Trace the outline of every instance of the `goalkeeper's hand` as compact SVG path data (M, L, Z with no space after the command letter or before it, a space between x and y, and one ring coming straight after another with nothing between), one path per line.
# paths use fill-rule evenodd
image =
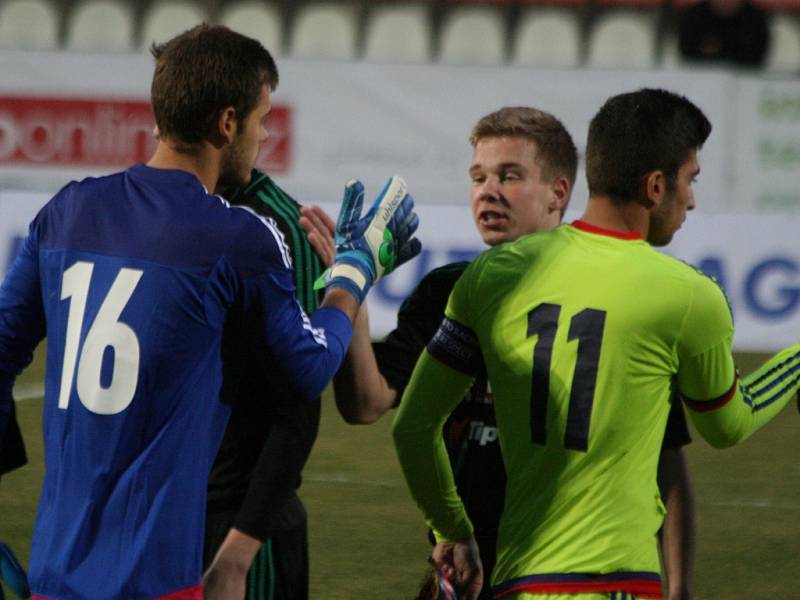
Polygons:
M393 176L388 181L364 217L361 217L364 195L364 187L360 181L352 180L346 184L342 205L336 226L335 237L336 254L333 264L325 276L327 288L343 288L354 296L358 303L362 303L370 287L400 265L414 257L422 250L420 241L412 237L417 228L419 220L413 209L414 205L413 198L408 194L406 184L400 176Z

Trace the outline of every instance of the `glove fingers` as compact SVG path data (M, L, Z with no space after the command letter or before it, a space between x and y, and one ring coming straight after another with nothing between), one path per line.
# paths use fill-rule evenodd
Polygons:
M395 265L395 268L417 256L421 252L422 246L420 240L416 238L412 238L399 248L397 252L397 257Z
M390 223L390 227L397 229L404 227L409 220L414 216L414 201L412 196L407 194L396 209Z
M346 183L342 203L336 225L336 232L337 236L346 237L348 234L359 221L363 206L364 190L364 186L359 180L351 179Z
M398 239L408 239L412 237L418 228L419 222L419 218L417 214L411 211L406 217L398 229Z
M375 225L379 228L383 228L389 225L398 210L408 196L406 182L399 176L393 175L386 183L381 191L376 198L363 220L366 224L374 219Z

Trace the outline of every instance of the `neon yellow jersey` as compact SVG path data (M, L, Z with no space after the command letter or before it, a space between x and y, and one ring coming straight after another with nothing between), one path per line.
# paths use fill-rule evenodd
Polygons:
M789 400L782 398L756 419L747 399L738 391L731 349L733 322L726 298L716 282L686 264L660 253L640 238L602 230L577 222L493 248L471 264L454 288L446 313L446 321L419 362L405 395L393 430L399 455L412 492L440 539L469 534L469 526L441 465L435 428L460 388L469 383L471 335L475 336L492 384L501 446L508 476L505 507L500 525L496 566L492 576L496 598L512 592L559 593L623 591L647 598L661 598L656 535L664 514L656 479L657 465L674 386L696 401L709 421L700 431L707 438L736 429L735 442L762 425ZM799 364L797 346L790 353Z

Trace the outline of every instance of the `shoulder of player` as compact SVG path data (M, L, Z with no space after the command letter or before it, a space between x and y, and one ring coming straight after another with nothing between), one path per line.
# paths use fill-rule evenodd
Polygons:
M98 177L89 177L79 180L73 180L64 185L44 206L39 214L46 214L51 211L60 212L65 210L65 206L69 205L74 202L79 202L86 198L104 196L103 189L111 186L118 185L125 173L120 172Z
M459 261L434 268L425 275L420 282L420 285L439 285L449 283L453 285L468 267L470 263L469 261Z
M683 260L663 253L653 249L654 261L659 263L666 270L694 285L719 287L719 282L712 276L707 274L701 269Z
M539 248L548 247L554 242L554 238L563 237L563 226L556 229L529 234L512 241L496 245L486 250L470 263L465 270L471 274L485 271L495 264L521 261L527 263L530 259L531 253L537 253Z
M718 280L701 269L689 263L675 257L667 255L652 248L652 265L658 265L662 276L669 277L671 281L689 291L691 297L697 302L725 304L730 310L730 303L724 290Z
M259 214L249 206L239 205L232 205L217 195L216 198L225 212L228 219L220 218L220 226L222 221L227 220L229 232L232 237L232 243L227 252L229 258L246 256L249 263L256 259L260 263L265 259L271 262L277 261L287 268L292 266L290 251L283 233L274 219L268 216Z
M299 219L301 205L288 194L266 174L257 170L253 170L251 182L231 199L231 204L248 206L260 214L274 218L278 221L295 222Z
M428 272L420 281L401 306L401 312L408 310L412 306L417 306L420 302L424 304L431 303L436 305L445 304L450 293L456 282L470 264L466 260L437 267Z

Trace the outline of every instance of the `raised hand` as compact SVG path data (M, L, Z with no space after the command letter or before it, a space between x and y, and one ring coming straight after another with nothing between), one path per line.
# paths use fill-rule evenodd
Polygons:
M363 209L364 187L360 181L352 180L346 184L343 201L335 229L335 242L336 252L334 264L326 275L326 287L331 288L343 288L354 296L359 303L363 302L370 287L382 277L421 252L421 241L412 237L420 221L414 210L413 198L408 194L405 182L398 176L393 176L388 181L364 217L360 217Z

